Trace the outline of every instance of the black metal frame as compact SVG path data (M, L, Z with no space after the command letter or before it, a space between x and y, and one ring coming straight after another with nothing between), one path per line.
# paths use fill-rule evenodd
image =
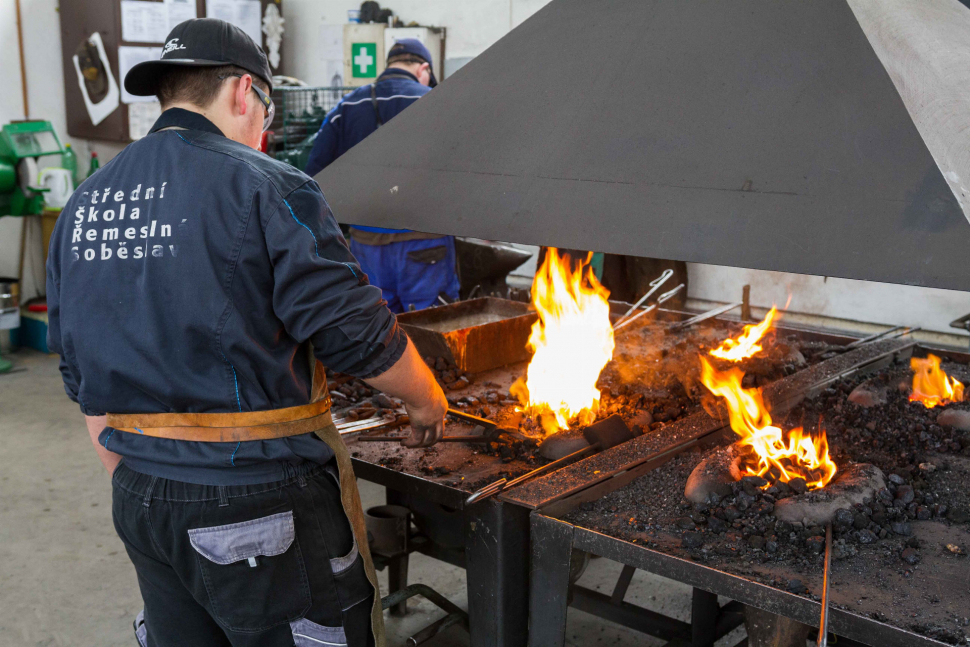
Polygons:
M534 511L531 518L532 558L530 586L530 608L542 611L530 615L529 647L553 647L564 644L566 616L571 592L573 606L620 624L670 641L669 645L689 645L693 647L711 647L715 641L739 624L734 615L738 607L730 603L715 610L717 595L793 619L810 626L817 626L820 613L820 603L722 571L559 520ZM676 620L627 603L617 606L602 596L591 606L588 594L569 582L570 556L574 550L589 552L633 568L656 574L694 587L689 640L685 627L679 627ZM830 608L830 632L840 635L839 645L861 644L873 647L942 647L944 643L845 610ZM671 627L680 631L671 637ZM577 589L581 596L577 604Z
M409 507L424 535L412 542L409 549L466 569L470 643L472 647L525 647L528 633L529 511L524 508L492 499L465 509L464 502L468 492L353 458L355 473L360 478L385 486L387 490L387 503ZM389 561L389 596L407 588L407 555ZM404 600L395 602L393 611L403 612Z

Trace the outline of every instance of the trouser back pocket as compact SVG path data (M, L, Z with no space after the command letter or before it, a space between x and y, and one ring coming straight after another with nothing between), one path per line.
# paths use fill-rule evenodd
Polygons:
M189 529L188 533L191 544L200 557L199 561L213 616L227 628L236 631L261 631L303 617L311 605L310 588L303 558L295 532L293 512L289 511L243 522L206 528Z

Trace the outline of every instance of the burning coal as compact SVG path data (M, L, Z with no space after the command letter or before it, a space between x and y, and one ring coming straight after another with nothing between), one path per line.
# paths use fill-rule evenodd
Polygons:
M926 359L911 358L911 367L914 372L911 392L908 400L922 403L925 407L930 408L964 400L964 385L957 380L946 375L940 365L940 358L930 353Z
M773 322L777 315L777 309L773 306L761 323L745 325L741 335L736 339L730 338L724 341L718 348L712 350L708 353L714 357L735 362L751 357L763 350L762 346L758 343L772 327Z
M805 479L809 489L823 488L838 472L835 463L830 459L826 434L823 429L816 438L799 427L791 430L786 434L781 428L772 425L772 419L764 403L760 389L742 389L743 371L736 368L723 372L717 371L702 355L701 360L701 381L713 394L723 398L728 409L731 429L741 437L737 444L752 455L742 463L743 475L761 476L770 482L788 482L795 478Z
M531 415L539 417L544 431L548 434L569 428L570 422L585 426L595 421L599 407L600 393L596 386L600 373L612 356L615 344L609 315L608 292L597 280L587 258L576 266L554 248L549 249L532 285L532 301L539 318L532 328L528 345L534 353L527 370L526 378L517 381L510 390Z

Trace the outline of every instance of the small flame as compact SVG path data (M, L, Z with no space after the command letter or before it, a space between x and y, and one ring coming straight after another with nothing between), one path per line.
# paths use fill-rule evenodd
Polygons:
M542 266L537 273L532 288L532 300L539 318L532 328L528 345L534 353L527 370L525 381L520 379L512 387L512 392L532 414L540 416L545 432L552 433L568 428L570 420L576 418L580 426L594 422L599 408L600 391L596 387L597 380L606 363L612 358L615 343L609 315L608 290L599 283L592 271L589 256L575 269L567 256L560 257L556 248L549 248Z
M751 357L761 351L763 347L758 343L771 328L778 311L773 306L761 323L745 325L741 335L736 339L730 338L724 341L718 348L712 350L708 353L715 357L735 362Z
M827 437L823 429L817 439L799 427L788 432L787 443L782 429L772 425L772 419L764 404L760 389L742 389L743 372L737 368L722 372L718 371L702 356L701 381L712 393L723 398L727 406L732 430L741 437L740 446L751 449L757 458L756 465L744 465L745 475L755 475L786 483L796 477L804 478L810 490L820 488L828 484L837 472L837 468L829 455Z
M912 387L909 400L921 402L925 407L930 408L955 402L961 402L964 398L964 385L954 378L947 376L940 366L941 359L930 353L926 359L911 358L911 367L914 372Z

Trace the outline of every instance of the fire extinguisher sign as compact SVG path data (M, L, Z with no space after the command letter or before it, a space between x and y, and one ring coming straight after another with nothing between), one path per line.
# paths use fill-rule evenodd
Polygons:
M355 78L372 78L376 77L377 65L377 47L376 43L352 43L351 48L352 66L352 76Z

